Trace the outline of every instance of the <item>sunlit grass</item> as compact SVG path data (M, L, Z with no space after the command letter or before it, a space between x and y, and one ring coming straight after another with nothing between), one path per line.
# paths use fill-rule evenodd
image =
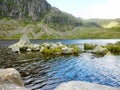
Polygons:
M85 43L84 45L84 49L87 50L91 50L95 48L97 46L93 44L89 44Z

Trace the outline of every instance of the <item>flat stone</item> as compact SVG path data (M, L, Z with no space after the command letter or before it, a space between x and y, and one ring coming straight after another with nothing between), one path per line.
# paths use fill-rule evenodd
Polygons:
M120 90L120 88L117 88L103 85L92 83L85 82L79 81L71 81L69 82L60 84L55 90Z

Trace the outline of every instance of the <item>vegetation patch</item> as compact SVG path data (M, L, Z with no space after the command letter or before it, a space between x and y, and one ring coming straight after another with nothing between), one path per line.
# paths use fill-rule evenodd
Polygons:
M74 54L79 54L77 53L81 52L79 47L76 45L71 45L70 47L74 49Z
M14 39L20 38L23 34L19 33L14 35L11 37Z
M84 45L84 49L87 50L92 50L97 46L93 44L89 44L85 43Z
M106 46L105 47L112 53L118 55L120 55L120 42L119 42L115 44L109 44Z
M106 55L108 52L108 50L106 49L101 52L98 51L94 52L95 55L99 57Z

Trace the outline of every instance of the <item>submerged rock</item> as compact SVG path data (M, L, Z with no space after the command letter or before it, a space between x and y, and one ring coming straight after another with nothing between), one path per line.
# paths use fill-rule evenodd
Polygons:
M0 90L28 90L28 89L24 87L24 83L23 83L20 75L18 71L13 68L9 68L7 69L0 69Z
M120 88L116 88L108 86L96 84L95 83L91 83L79 81L71 81L67 83L63 83L58 86L55 90L120 90Z

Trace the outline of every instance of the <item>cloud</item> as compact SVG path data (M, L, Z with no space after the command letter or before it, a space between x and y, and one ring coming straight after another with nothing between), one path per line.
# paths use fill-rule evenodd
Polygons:
M120 0L46 0L48 1L54 6L60 9L61 10L71 14L77 17L86 18L84 19L92 18L96 18L109 19L120 18Z
M87 19L88 18L101 18L105 19L114 18L120 18L120 11L119 13L120 5L120 0L109 0L105 3L99 3L91 7L90 7L85 11L81 14L81 18L82 17Z

